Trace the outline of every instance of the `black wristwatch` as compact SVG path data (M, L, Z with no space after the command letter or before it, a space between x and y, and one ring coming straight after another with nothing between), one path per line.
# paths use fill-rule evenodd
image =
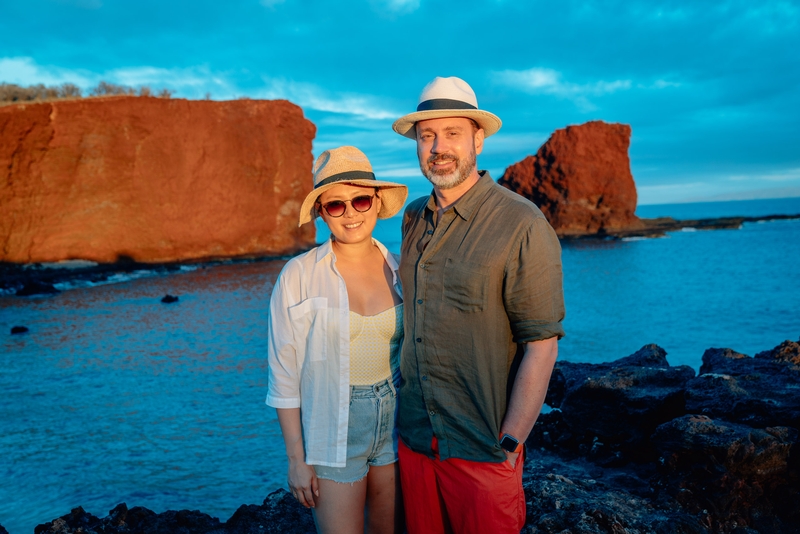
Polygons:
M518 439L508 434L503 434L500 441L500 445L505 451L513 453L521 451L521 445Z

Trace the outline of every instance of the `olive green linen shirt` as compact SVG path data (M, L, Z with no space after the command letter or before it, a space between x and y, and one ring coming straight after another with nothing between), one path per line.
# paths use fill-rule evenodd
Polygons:
M561 250L558 238L540 210L528 200L496 184L484 170L478 182L454 205L438 216L434 195L417 199L406 207L403 220L403 238L399 271L403 289L405 337L401 360L402 383L399 389L398 428L402 440L414 451L432 456L431 440L437 436L440 459L455 458L487 462L502 462L506 458L499 444L499 433L510 392L509 374L521 343L565 335L561 324L565 314L562 285Z

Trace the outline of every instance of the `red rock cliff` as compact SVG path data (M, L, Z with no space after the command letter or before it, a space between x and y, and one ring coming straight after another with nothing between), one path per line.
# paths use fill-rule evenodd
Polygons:
M311 188L313 124L304 118L300 108L286 101L239 100L223 102L131 97L112 97L0 107L0 261L19 263L82 259L110 263L127 257L140 262L161 262L220 257L290 254L314 244L314 225L297 228L298 208Z
M507 168L499 183L533 201L544 213L559 236L590 235L618 229L637 227L640 223L635 214L637 194L630 168L628 152L631 133L630 126L622 124L608 124L601 121L594 121L557 130L537 153Z

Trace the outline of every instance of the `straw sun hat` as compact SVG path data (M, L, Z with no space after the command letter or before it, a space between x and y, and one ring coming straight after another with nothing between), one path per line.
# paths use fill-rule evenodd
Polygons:
M395 121L392 126L393 130L406 137L416 139L415 122L431 119L450 117L463 117L475 120L484 131L485 138L498 132L503 122L495 115L489 112L478 109L477 97L471 87L462 79L455 77L442 78L438 76L423 89L416 112L404 116Z
M319 215L315 205L319 197L327 190L337 185L346 184L380 189L381 207L377 218L385 219L391 217L400 211L408 195L408 188L402 184L377 180L367 157L357 148L350 146L344 146L324 151L317 159L313 167L314 183L314 188L306 197L301 207L298 227L310 222Z

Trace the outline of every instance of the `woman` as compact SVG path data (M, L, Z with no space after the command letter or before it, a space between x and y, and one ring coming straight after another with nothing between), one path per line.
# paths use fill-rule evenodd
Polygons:
M276 407L289 461L288 483L293 495L302 505L312 508L318 532L402 532L402 507L396 461L397 439L394 426L400 347L402 340L402 303L396 258L371 236L378 218L388 218L399 212L407 196L407 188L400 184L376 180L367 157L356 148L347 146L325 151L314 164L314 189L306 198L300 210L300 226L320 215L331 231L331 238L320 246L290 260L282 270L271 297L269 332L269 392L266 404Z

